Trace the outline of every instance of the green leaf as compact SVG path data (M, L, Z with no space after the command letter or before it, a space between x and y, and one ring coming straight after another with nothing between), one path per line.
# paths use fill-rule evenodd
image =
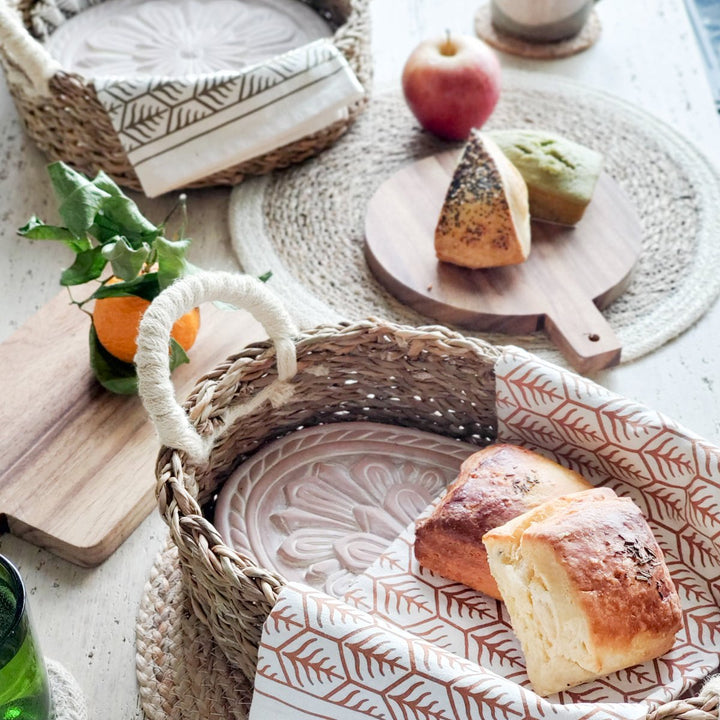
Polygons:
M63 162L60 161L51 163L47 167L47 171L51 181L54 191L59 203L63 203L74 193L76 189L91 183L83 174L78 172Z
M260 281L264 283L269 281L274 273L271 271L267 271L264 273L257 277Z
M96 378L104 388L116 394L131 395L137 393L137 376L134 364L126 363L113 356L103 347L98 338L94 327L91 322L89 337L90 365ZM182 364L189 363L189 358L181 345L171 337L169 353L169 365L171 371Z
M185 364L190 362L188 355L183 348L175 339L171 337L170 342L170 358L169 362L171 371L180 365Z
M78 253L73 264L62 272L60 282L61 285L66 286L78 285L98 278L102 273L107 262L102 253L102 247L98 246Z
M157 253L158 273L158 278L161 289L166 288L179 277L186 273L188 267L188 263L185 256L191 243L191 239L185 238L180 240L172 241L162 237L158 237L153 245Z
M134 365L121 361L106 351L99 341L93 325L91 323L89 339L90 366L96 378L104 388L116 394L131 395L137 393L137 377Z
M95 186L83 175L77 172L62 162L56 162L48 165L48 171L55 192L59 202L59 212L69 230L76 236L84 236L93 224L96 215L103 202L111 196L106 192Z
M93 236L101 244L106 244L118 235L122 235L122 228L117 224L100 213L95 216L94 224L89 229L89 234Z
M120 188L110 176L102 170L100 170L92 182L95 186L113 196L122 196L123 192Z
M45 240L58 241L62 242L72 250L77 253L92 248L90 240L86 237L76 237L68 228L44 224L37 216L32 216L24 226L18 229L17 233L32 240Z
M133 295L152 301L160 292L157 273L147 273L136 278L130 281L102 285L95 291L91 297L95 299Z
M118 234L123 234L136 249L146 239L154 239L160 232L159 228L144 217L133 200L123 195L115 195L105 198L99 208L99 215L113 225L119 228Z
M116 236L114 242L109 242L102 247L102 254L111 264L114 275L124 281L130 281L136 279L151 251L150 247L145 242L141 247L134 249L123 236Z

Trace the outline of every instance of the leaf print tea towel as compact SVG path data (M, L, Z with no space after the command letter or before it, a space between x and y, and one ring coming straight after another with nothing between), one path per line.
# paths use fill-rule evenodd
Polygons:
M595 485L606 485L638 502L661 545L683 604L684 625L672 650L664 656L543 699L529 689L521 650L502 603L419 567L413 553L414 523L352 584L342 601L300 585L287 585L266 623L260 647L251 720L325 718L352 720L363 718L444 720L492 718L500 720L528 717L601 720L632 720L677 697L717 669L720 662L720 558L720 450L657 413L519 349L509 348L496 363L496 399L499 440L526 445L584 474Z
M99 78L95 82L98 97L105 109L147 196L154 197L284 146L325 128L346 116L348 107L364 96L364 90L344 57L329 40L322 39L275 57L269 61L232 72L220 72L176 79L162 78Z

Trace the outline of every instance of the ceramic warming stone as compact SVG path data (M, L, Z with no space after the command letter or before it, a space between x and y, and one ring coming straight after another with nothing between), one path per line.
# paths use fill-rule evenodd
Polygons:
M275 570L289 580L298 580L339 597L356 575L360 573L454 480L464 459L478 447L422 431L377 423L350 422L303 429L272 443L243 463L222 486L216 505L214 523L227 544L255 559L263 567Z
M271 58L333 33L328 23L306 3L281 0L177 0L169 3L163 0L106 0L71 17L56 29L46 41L46 48L66 69L88 77L125 76L181 77L187 75L239 69Z

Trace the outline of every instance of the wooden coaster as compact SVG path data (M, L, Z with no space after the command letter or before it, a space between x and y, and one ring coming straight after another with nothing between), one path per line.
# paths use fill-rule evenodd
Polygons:
M515 55L535 59L557 59L570 56L583 51L593 45L600 35L601 31L601 24L596 12L594 11L581 31L573 37L562 41L543 43L534 43L508 35L497 30L492 23L490 3L486 3L477 10L474 21L476 34L483 40L496 49Z

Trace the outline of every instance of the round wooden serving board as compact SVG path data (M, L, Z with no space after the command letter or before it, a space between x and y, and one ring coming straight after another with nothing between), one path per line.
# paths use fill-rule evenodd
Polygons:
M641 225L636 211L618 185L606 174L602 174L583 218L575 227L532 221L532 249L527 262L513 266L473 270L438 261L434 249L434 231L460 152L452 149L410 164L384 182L371 199L367 209L365 253L369 266L381 283L396 297L419 312L442 322L478 330L523 334L543 328L578 372L591 372L619 363L621 344L600 311L621 294L627 286L641 250Z

